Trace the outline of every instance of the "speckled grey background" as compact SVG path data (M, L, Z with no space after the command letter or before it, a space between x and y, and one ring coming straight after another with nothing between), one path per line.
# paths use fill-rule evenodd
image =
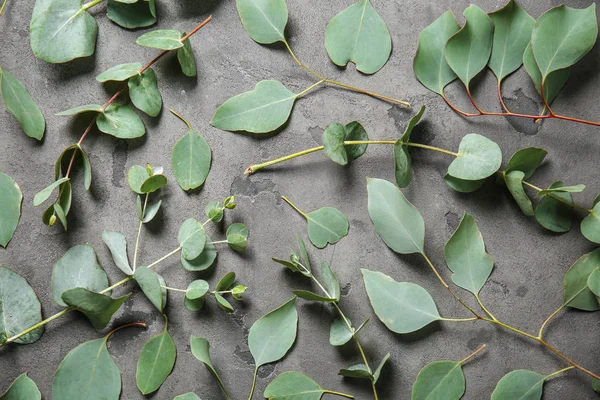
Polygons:
M461 359L485 342L489 348L463 368L467 377L466 399L488 399L498 379L513 369L526 368L546 374L565 367L565 363L541 346L485 323L435 323L414 334L401 336L391 333L373 316L358 269L364 267L382 271L399 280L416 282L429 290L444 316L459 317L468 315L438 283L419 256L396 256L378 238L367 215L365 176L394 180L391 148L377 145L346 169L328 161L323 154L314 154L249 177L241 174L249 164L319 145L323 129L331 122L361 121L373 139L396 139L414 111L334 88L320 88L298 101L288 124L276 135L265 139L219 131L208 124L214 110L229 97L252 89L260 79L278 79L295 92L308 87L315 80L293 62L281 45L263 46L254 43L243 30L233 1L158 0L159 28L191 29L211 13L215 20L193 38L199 73L197 78L184 78L172 54L155 66L166 109L174 108L188 118L212 146L214 161L210 175L202 191L185 194L173 179L169 165L171 147L185 132L185 126L166 111L157 118L142 117L149 133L141 140L123 141L95 132L84 143L94 168L93 189L85 193L80 170L74 175L74 200L69 233L41 224L42 208L32 207L33 194L52 181L54 162L61 150L78 139L88 119L53 116L58 111L88 103L103 103L113 92L93 79L99 73L116 64L151 60L157 52L134 44L141 32L124 30L107 20L103 4L91 10L100 27L95 56L56 66L35 59L30 50L28 28L34 1L10 0L0 22L0 64L24 82L48 119L45 140L40 144L22 134L16 120L0 106L0 169L17 180L25 195L22 220L8 249L0 249L0 264L11 267L30 282L42 302L45 317L59 310L49 294L52 265L73 245L89 241L113 283L122 278L101 239L102 230L122 230L133 244L136 230L135 198L125 180L129 166L148 162L164 166L171 183L162 191L163 207L158 218L144 229L141 247L141 263L149 263L176 247L176 230L187 216L201 217L205 203L235 193L240 205L226 220L247 223L251 234L249 251L243 256L223 248L215 269L207 274L185 273L176 257L157 268L169 285L182 288L199 276L213 283L226 271L235 271L250 291L234 314L226 315L212 303L197 315L184 309L180 294L170 293L170 330L179 348L175 369L153 399L169 399L192 390L205 400L223 398L213 377L189 352L189 335L209 337L214 363L235 399L247 398L254 366L246 345L247 330L257 318L289 299L293 288L307 287L301 278L283 271L270 257L285 257L297 234L305 235L305 221L279 199L284 193L306 210L335 204L352 222L349 236L324 250L309 249L314 261L329 260L345 288L341 306L354 321L372 319L360 336L374 365L389 351L393 353L379 384L382 399L407 399L416 374L426 363L441 359ZM418 32L450 7L460 18L469 1L373 1L392 32L394 48L388 64L374 76L363 76L351 65L345 71L329 62L322 40L328 20L353 1L289 1L288 37L299 58L330 77L429 107L424 122L414 136L424 143L454 149L464 134L478 132L500 143L505 161L516 149L535 145L549 150L547 161L531 180L541 187L557 179L589 186L585 193L575 195L576 201L588 205L600 190L598 159L600 128L556 121L539 124L495 118L465 120L449 110L438 96L428 91L415 80L412 67ZM560 305L562 277L571 263L595 247L580 235L577 222L569 234L557 235L545 231L530 218L524 217L504 189L489 181L477 194L460 195L447 188L442 179L450 158L424 151L414 151L414 182L403 192L422 212L427 226L426 247L433 261L449 280L450 273L443 265L443 246L465 211L474 214L497 266L480 296L497 316L529 332L536 332L543 320ZM337 349L328 344L329 326L334 314L330 307L299 301L300 321L297 342L283 362L260 369L256 397L260 398L267 383L281 371L300 370L316 378L325 388L353 393L357 399L371 399L369 385L337 376L338 369L361 361L352 344ZM50 399L53 373L67 352L82 342L100 336L81 315L73 314L49 324L43 337L35 345L0 348L0 391L25 370L38 384L45 398ZM163 319L135 288L133 296L118 313L111 326L135 320L148 322L149 330L130 329L117 333L110 343L110 351L123 375L123 399L141 399L135 383L135 365L143 343L162 329ZM598 314L568 311L556 318L547 329L547 339L586 367L599 372ZM572 77L554 104L558 113L599 120L599 45L572 70ZM594 399L589 376L571 371L546 383L545 399ZM541 105L524 70L507 79L503 91L509 108L534 113ZM499 110L492 73L486 72L477 82L474 93L484 109ZM522 1L535 18L559 1ZM460 87L454 83L447 92L459 105L469 107ZM479 5L489 12L500 7L504 1L480 0ZM576 7L588 6L589 0L567 2ZM211 234L217 238L223 232L211 226ZM119 295L134 287L119 288Z

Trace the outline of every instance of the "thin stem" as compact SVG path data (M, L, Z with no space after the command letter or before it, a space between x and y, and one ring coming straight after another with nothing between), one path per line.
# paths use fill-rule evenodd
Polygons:
M567 371L571 370L575 368L574 366L570 366L570 367L565 368L550 374L545 377L545 381L546 380L557 375Z
M263 168L276 164L290 160L294 158L298 157L315 152L323 150L325 146L319 146L302 151L272 160L258 164L249 166L245 171L245 174L252 174Z
M299 93L295 96L296 98L301 97L308 92L314 88L320 85L326 81L323 80L321 80L316 83L310 86L306 89Z
M327 390L322 391L327 394L330 394L339 396L352 399L355 397L352 395L343 393L335 391Z
M84 11L104 1L105 0L94 0L94 1L87 3L83 5L81 11Z
M168 110L177 117L186 124L189 130L193 130L192 127L188 121L181 115L172 109Z
M187 35L180 39L180 42L184 42L197 32L199 30L205 26L206 24L212 20L212 15L211 15L208 17L197 26L193 29Z
M170 287L166 286L161 286L161 288L172 291L180 292L185 293L187 293L187 290L186 290L175 288Z
M143 225L143 221L142 219L139 223L139 224L136 241L135 246L133 264L133 269L134 273L137 265L137 257L139 249L139 244ZM149 195L147 192L146 195L143 207L142 213L142 217L144 216L146 211Z
M7 0L4 0L4 1L1 8L0 9L0 15L2 15L4 9L7 3Z
M466 117L472 117L481 116L481 114L468 113L461 110L456 107L451 103L450 102L444 94L442 92L441 96L446 103L451 109L457 113L462 115Z
M600 376L595 374L583 367L573 361L549 344L542 339L538 339L539 342L545 346L551 351L564 360L570 364L575 368L591 376L596 379L600 379Z
M464 322L475 321L479 319L477 317L463 318L444 318L440 317L439 320L449 322Z
M221 244L229 242L226 240L219 240L221 241L217 241L207 242L206 245L208 245L213 244L211 245L217 244Z
M498 320L495 320L487 318L483 318L483 320L494 323L512 331L520 334L534 340L538 340L539 339L535 336L523 331L516 328L512 326Z
M400 142L404 145L408 146L421 148L438 152L442 153L456 157L460 156L460 153L456 153L451 151L436 147L423 144L416 143L410 142Z
M466 91L469 99L472 104L474 107L481 115L485 114L485 112L481 110L474 100L474 99L472 96L468 87L466 87Z
M565 304L562 304L559 308L552 313L543 323L538 333L538 338L542 340L543 332L546 326L550 321L552 318L556 316L559 312L565 308Z
M253 396L255 389L256 382L258 369L259 368L257 365L254 371L252 384L250 393L248 399L249 400L250 400L254 397Z
M116 332L122 329L130 327L138 327L147 328L147 324L142 322L131 322L117 327L108 333L105 337L105 342L108 341L111 336Z
M489 317L494 320L498 320L494 316L484 305L480 299L478 294L475 294L475 297L477 301L480 306Z
M577 209L584 211L588 213L593 213L593 210L584 207L574 203L568 201L558 196L556 196L552 193L551 193L546 194L546 195L565 204ZM542 191L543 189L523 180L522 184L526 186L537 191L538 192ZM504 174L504 171L498 171L503 174Z
M0 346L0 347L13 342L23 336L45 325L50 322L67 314L74 309L72 308L67 308L53 315L23 331L9 338L3 343Z
M498 80L497 91L500 103L505 112L510 113L503 100L503 98L501 92L501 80Z
M463 364L475 356L484 349L486 348L486 344L483 344L483 345L470 355L465 358L459 362L459 364Z
M289 45L289 44L286 39L285 41L284 39L284 43L288 51L298 65L317 77L321 80L325 81L327 79L324 77L320 74L300 61L296 56Z
M171 256L181 251L182 247L180 245L179 247L162 257L154 262L147 266L147 268L151 268L170 257Z
M283 200L289 204L289 205L306 219L307 219L307 214L305 213L296 206L285 196L281 196Z

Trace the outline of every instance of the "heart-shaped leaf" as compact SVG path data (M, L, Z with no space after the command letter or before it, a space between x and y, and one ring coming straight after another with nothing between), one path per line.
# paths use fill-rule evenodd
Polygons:
M600 203L596 203L588 216L584 218L581 224L581 231L584 237L591 241L595 243L600 243Z
M594 294L589 288L587 284L590 274L600 267L600 249L596 249L578 259L569 269L565 275L563 282L563 304L566 306L586 311L593 311L600 310L600 305L598 300Z
M44 134L45 128L45 120L41 112L24 85L13 75L0 67L0 93L7 109L16 117L25 133L30 137L41 140Z
M316 382L308 376L298 372L293 371L289 371L281 374L271 381L265 390L264 394L265 398L272 400L287 400L291 399L300 400L320 400L325 393L336 394L342 396L342 394L324 389ZM349 396L343 395L345 397Z
M450 400L457 400L461 399L465 392L466 387L464 374L462 370L462 364L459 362L443 360L444 361L437 361L427 364L419 373L413 385L411 400L441 399Z
M163 332L149 339L144 345L142 349L137 363L136 376L137 385L141 393L145 395L155 392L163 383L170 374L174 366L176 358L176 345L167 329L168 323L166 320Z
M195 77L197 74L196 62L190 40L186 39L183 43L183 47L179 48L177 51L177 55L178 61L184 74L189 77ZM182 39L187 34L182 33Z
M212 222L217 223L221 222L223 218L224 214L224 208L222 204L218 201L212 201L206 204L205 210L205 214Z
M491 396L491 400L506 400L513 399L536 400L542 399L543 387L546 377L533 371L525 370L515 370L505 375L498 383Z
M96 121L98 129L103 132L121 139L131 139L140 137L145 134L145 128L143 123L139 116L130 108L126 106L114 103L111 103L104 112L99 115Z
M41 305L34 291L24 278L6 267L0 266L0 302L0 337L4 336L7 339L33 326L42 321ZM15 340L15 343L22 344L27 344L35 342L40 338L44 331L44 327L40 327Z
M468 90L471 80L480 72L485 68L488 63L492 49L494 26L492 21L485 12L475 5L472 4L463 12L466 19L465 25L447 41L445 49L445 57L449 65Z
M397 282L390 277L382 273L365 269L361 269L367 292L370 302L378 318L392 331L396 333L409 333L420 329L432 322L441 319L433 300L427 291L417 284L405 282Z
M158 274L144 266L141 266L136 268L133 276L139 286L144 294L157 309L162 312L164 307L163 298L163 294L164 294Z
M124 81L134 76L139 74L139 71L143 68L142 64L136 62L134 63L120 64L110 68L96 77L96 80L100 82L115 81Z
M408 201L397 187L388 181L379 179L367 178L368 198L368 211L376 231L389 248L400 254L423 253L424 241L424 221L418 210Z
M531 200L525 192L523 186L524 172L515 170L505 174L504 177L508 188L511 194L522 211L526 216L533 216L534 212Z
M181 226L178 233L178 241L182 248L182 256L189 261L195 259L203 252L206 241L206 234L200 222L194 218L187 218Z
M202 252L199 256L192 260L188 260L182 255L180 259L183 266L186 270L191 271L202 271L207 269L211 267L215 260L217 256L217 252L216 248L214 244L206 244ZM205 242L209 243L212 241L208 235Z
M271 132L282 126L288 119L297 95L289 90L280 82L273 80L264 80L257 83L254 90L230 98L217 109L210 123L214 127L229 131L246 131L252 133L266 133Z
M364 141L368 140L368 135L360 123L353 121L344 126L338 123L334 123L327 126L323 134L322 139L325 151L329 158L333 161L341 165L347 165L349 161L353 160L363 155L367 148L367 144L351 145L345 146L343 141Z
M137 44L142 46L164 50L174 50L183 47L183 43L181 41L181 32L174 30L155 30L144 34L137 39L136 42Z
M204 363L208 370L214 375L223 391L228 398L230 397L227 391L212 362L210 355L210 345L207 339L201 337L191 336L190 339L190 346L192 354L199 360Z
M129 29L133 29L151 26L157 22L155 6L155 0L140 0L133 2L130 1L108 0L107 11L107 17L112 21L122 27Z
M70 307L82 312L88 319L95 329L104 329L108 324L113 315L130 296L131 293L121 297L114 299L107 295L91 291L87 289L78 287L79 288L70 289L62 293L62 301Z
M150 116L155 117L160 113L162 106L162 98L157 85L157 78L153 69L148 68L141 74L134 75L128 80L129 94L131 101L137 108Z
M52 63L63 63L76 58L90 56L94 52L98 28L95 20L87 11L87 7L83 5L81 0L40 0L35 2L30 25L30 42L33 53L39 59Z
M297 332L298 316L296 308L296 296L283 305L265 315L255 322L249 330L248 341L249 348L255 362L256 367L276 361L284 357L295 341Z
M171 164L173 172L178 183L183 190L195 189L204 184L210 170L212 157L210 147L204 138L197 132L193 130L189 130L186 135L179 139L173 148L171 155Z
M447 42L450 37L461 29L451 11L446 11L431 24L422 31L419 36L417 51L413 63L413 69L418 80L428 89L443 96L445 86L456 79L457 77L446 61L445 52L445 47Z
M263 44L268 44L280 41L285 42L285 36L284 32L288 19L288 9L285 0L236 0L237 9L244 28L251 38L257 42Z
M0 395L0 400L41 400L41 394L37 386L33 380L27 376L27 373L24 373L17 378L16 378L4 394Z
M412 117L407 125L403 134L396 142L394 146L395 176L397 185L402 188L403 188L409 185L412 179L412 173L410 149L406 144L410 142L413 129L419 122L425 111L425 106L421 106L420 110L416 115Z
M502 154L500 148L496 143L485 137L477 134L467 134L462 138L458 151L458 155L448 168L448 174L454 177L465 180L479 180L487 178L497 172L501 165L502 159Z
M234 223L228 228L226 233L227 241L229 247L236 251L243 252L247 247L247 242L249 233L246 225L239 223Z
M527 180L532 176L537 169L542 163L547 153L547 151L540 148L528 147L529 148L520 149L512 155L505 168L505 172L517 171L521 171L524 175L523 179Z
M104 231L102 235L102 239L109 249L110 251L116 266L123 271L126 275L133 275L133 271L129 263L127 252L127 242L125 237L122 233L118 232L114 232Z
M571 206L564 202L573 204L571 193L564 193L558 192L551 195L544 195L536 207L535 212L535 216L538 223L545 228L551 231L559 233L567 232L571 229L573 210ZM549 186L549 190L555 187L562 187L563 183L560 181L556 181ZM564 200L562 201L558 200L557 198Z
M10 240L11 240L16 229L21 215L21 207L23 196L17 183L9 176L1 172L0 173L0 221L3 221L0 225L0 245L6 247Z
M348 234L349 228L349 222L343 213L334 207L323 207L305 214L307 220L308 236L312 244L318 248L323 248L330 244L336 243Z
M384 21L373 7L370 0L362 0L345 9L331 19L325 32L325 46L332 61L339 66L345 66L350 62L355 63L358 70L366 74L373 74L383 67L390 57L392 46L391 36Z
M551 104L567 81L570 74L570 68L559 69L548 74L544 81L544 85L545 99L548 104ZM525 50L523 57L523 61L526 71L530 76L538 93L542 95L541 90L542 76L534 56L530 43Z
M108 288L109 285L106 273L98 263L94 250L89 244L82 244L73 247L67 251L65 255L59 260L55 264L52 274L52 295L54 299L60 306L67 307L68 305L63 301L62 297L63 293L70 289L79 288L84 288L94 292L100 292Z

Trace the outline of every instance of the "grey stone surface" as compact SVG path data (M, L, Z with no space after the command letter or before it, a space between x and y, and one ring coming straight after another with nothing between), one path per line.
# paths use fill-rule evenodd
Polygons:
M204 277L213 284L226 271L235 271L250 292L232 315L226 315L212 303L197 315L184 309L180 294L170 293L170 330L178 346L178 359L173 373L153 398L168 399L191 390L206 400L223 398L213 377L189 352L189 335L207 336L212 346L213 361L235 399L247 398L254 366L246 345L247 331L255 320L291 297L291 289L307 287L301 278L288 273L270 260L272 256L285 257L297 234L306 237L304 220L279 199L284 193L307 211L326 205L337 205L351 221L350 235L324 250L308 249L314 261L329 260L345 288L341 306L353 320L372 319L360 336L373 365L390 350L392 355L379 384L382 399L407 399L418 371L428 362L443 359L461 359L485 342L489 349L464 366L467 379L466 399L488 399L497 381L510 370L525 368L547 374L568 365L540 345L486 323L435 323L416 333L400 336L387 331L374 315L366 297L359 269L365 267L385 272L396 279L415 282L428 289L445 317L469 316L442 288L420 257L394 255L377 236L367 215L365 176L393 179L391 148L373 145L361 159L344 169L318 153L249 177L241 174L249 164L319 145L323 129L331 122L361 121L373 138L396 139L414 111L336 88L320 88L298 101L288 124L276 135L265 138L219 131L207 124L217 106L230 97L251 89L261 79L278 79L297 92L315 81L294 63L281 45L262 46L253 42L241 27L234 1L158 1L159 27L189 30L211 13L215 19L192 39L200 73L194 80L181 75L173 54L156 65L165 110L172 108L183 114L209 140L215 158L205 188L187 195L177 186L168 164L173 143L186 132L183 124L164 110L158 118L142 117L149 131L143 139L126 142L95 132L84 142L94 168L93 187L86 193L79 168L74 177L74 201L69 232L41 224L42 208L32 207L33 194L52 181L55 160L61 150L78 139L88 119L53 116L58 111L88 103L103 103L115 90L95 82L95 75L118 63L151 60L157 52L134 45L141 32L124 30L107 20L104 4L91 10L99 25L96 55L60 66L36 60L30 50L28 28L34 1L10 0L0 22L0 65L18 76L27 86L47 118L46 139L40 144L22 134L16 120L1 106L0 129L0 169L18 181L25 195L22 220L8 249L0 249L0 264L13 268L30 282L42 302L45 317L59 310L49 294L52 265L73 245L90 242L113 283L123 278L101 240L102 230L120 230L128 236L131 251L137 228L134 196L126 183L126 172L132 164L164 165L171 184L162 191L163 207L158 219L143 230L140 261L149 264L177 246L176 235L180 223L189 216L201 217L205 203L235 193L240 206L227 217L227 223L240 220L250 226L251 242L244 256L222 248L216 269L206 274L185 273L176 257L157 267L170 286L185 288L193 278ZM600 190L597 167L600 129L556 120L540 124L496 118L462 119L416 81L411 68L418 32L449 8L460 18L469 1L374 1L391 30L394 46L390 62L374 76L363 76L351 65L344 71L330 62L322 42L327 21L352 1L334 0L319 2L290 1L289 41L299 57L327 76L428 107L425 121L415 136L425 143L455 149L463 135L476 131L500 143L505 161L516 149L535 145L549 150L548 160L531 181L542 187L559 178L570 184L585 183L589 189L575 198L587 205ZM561 304L561 286L564 273L575 260L595 247L579 234L577 223L569 234L553 235L522 214L504 189L489 181L477 194L460 195L447 188L442 179L450 159L442 155L414 150L414 182L403 192L422 212L427 225L426 248L448 281L451 277L443 262L443 246L465 210L476 217L496 266L480 297L498 317L528 332L536 332L543 320ZM335 314L329 306L299 302L300 319L298 340L284 361L261 369L254 398L260 398L268 382L282 371L299 370L311 375L326 388L352 393L359 399L371 399L369 385L337 377L337 369L361 362L355 347L334 348L328 344L329 325ZM0 348L0 391L25 370L37 382L45 398L50 399L52 377L61 359L75 346L100 335L80 315L72 314L49 324L43 337L35 345ZM110 326L136 320L148 323L147 331L133 328L115 334L109 349L123 376L123 399L142 399L135 385L135 367L142 344L162 329L163 319L137 289ZM597 314L570 311L561 313L547 328L547 340L596 373L600 370ZM599 45L572 70L572 78L555 102L555 109L566 115L598 120ZM571 371L547 382L544 399L594 399L589 376ZM523 69L504 82L504 95L510 108L535 112L541 103ZM499 110L493 75L487 71L478 81L474 94L486 110ZM535 18L559 1L522 1ZM469 107L460 87L454 83L447 92L460 106ZM504 1L481 0L478 4L488 12L501 6ZM589 5L589 0L568 1L577 8ZM221 228L209 228L214 238L223 235ZM132 289L133 285L117 290L118 295Z

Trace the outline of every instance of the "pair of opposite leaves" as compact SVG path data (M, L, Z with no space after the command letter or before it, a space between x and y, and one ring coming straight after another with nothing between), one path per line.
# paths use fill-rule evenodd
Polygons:
M391 53L391 38L385 23L377 13L369 0L361 0L338 14L330 21L325 33L325 46L332 61L339 66L345 66L350 62L354 62L358 70L367 74L374 74L387 62ZM232 97L217 109L210 124L222 130L235 131L244 131L252 133L266 133L274 131L285 123L288 119L295 101L301 94L293 93L277 80L265 80L257 83L254 90ZM236 0L239 15L245 29L252 39L261 44L269 44L279 42L287 43L284 31L288 21L288 11L285 0Z
M569 68L589 52L595 43L598 31L594 4L584 9L575 9L562 5L549 10L536 21L513 0L510 0L506 6L497 11L488 14L473 4L465 10L466 23L461 29L450 11L443 14L433 23L421 32L413 66L415 74L420 82L430 90L444 97L444 87L458 77L468 90L471 80L487 66L495 73L499 83L524 64L540 95L543 83L545 102L551 103L565 83L569 74Z

